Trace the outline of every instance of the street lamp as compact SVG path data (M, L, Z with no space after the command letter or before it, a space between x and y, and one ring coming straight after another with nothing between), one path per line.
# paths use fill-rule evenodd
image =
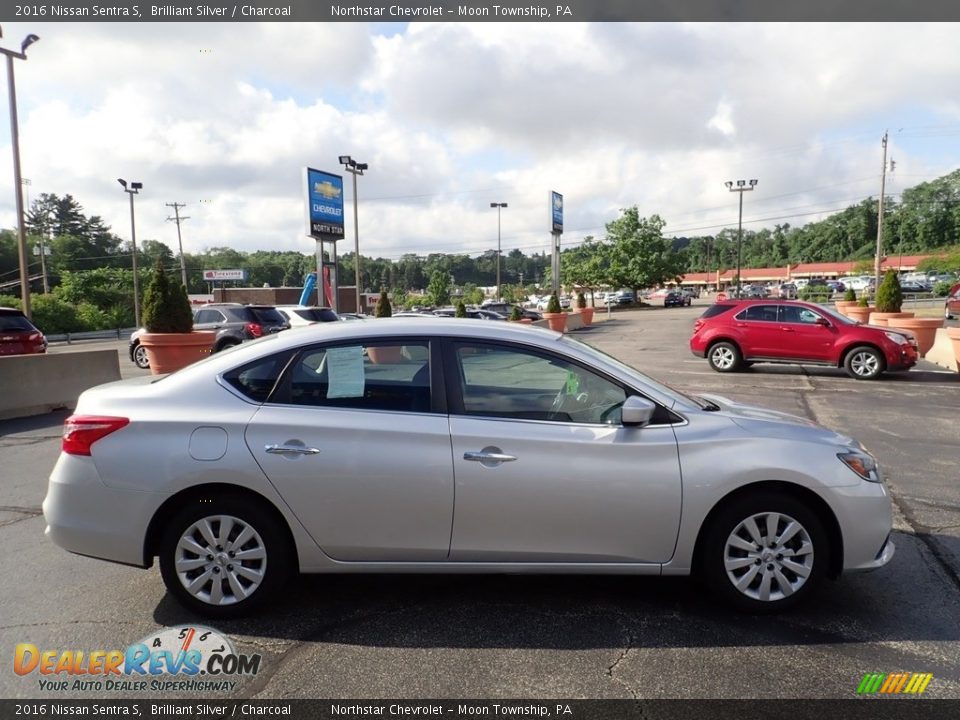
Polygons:
M16 102L15 78L13 60L14 58L26 60L25 50L40 38L34 34L28 34L22 43L20 52L0 47L0 53L6 56L7 62L8 86L13 159L14 163L14 183L16 200L18 244L22 311L27 317L31 317L31 311L28 260L24 222L23 192L20 161L18 117Z
M339 162L343 165L345 170L353 175L353 193L354 215L355 245L355 276L356 308L357 313L361 313L360 265L359 238L358 219L357 175L364 175L364 171L368 169L368 164L355 161L351 156L347 155L339 156Z
M130 202L131 232L132 246L132 266L133 272L134 294L135 324L139 328L141 324L140 317L139 297L137 267L137 251L135 231L134 208L134 195L139 193L143 186L141 182L131 182L128 187L127 181L118 177L118 181L129 196Z
M496 266L497 303L502 301L501 294L501 209L509 207L507 203L491 202L489 207L497 209L498 221L498 238Z
M741 271L742 222L743 198L743 192L752 191L759 181L756 179L752 179L748 181L743 180L731 181L726 181L725 184L729 191L739 193L739 214L738 229L737 252L737 298L741 297L741 288L742 284Z

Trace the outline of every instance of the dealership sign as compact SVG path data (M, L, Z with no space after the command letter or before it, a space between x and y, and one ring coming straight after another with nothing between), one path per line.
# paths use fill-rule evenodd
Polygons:
M307 167L305 171L308 217L308 234L316 239L325 240L336 240L344 237L343 189L343 181L341 176Z
M550 198L551 220L551 233L563 233L563 195L555 191L550 191Z
M237 280L244 281L247 277L247 271L240 269L228 269L224 270L203 270L203 279L206 281L220 281Z

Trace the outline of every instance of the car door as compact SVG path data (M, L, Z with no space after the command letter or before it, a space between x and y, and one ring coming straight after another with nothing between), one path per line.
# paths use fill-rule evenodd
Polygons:
M246 442L258 464L320 547L333 559L345 561L434 561L447 559L453 510L453 481L449 428L442 394L433 390L442 380L430 359L430 344L427 340L400 339L386 343L351 339L347 344L322 344L303 350L291 361L268 402L255 414L246 431Z
M771 304L753 304L746 307L734 317L733 323L742 352L745 358L769 357L778 357L777 305Z
M794 359L816 362L828 362L832 360L834 346L837 334L836 328L820 314L809 308L797 305L784 304L779 307L778 322L782 355Z
M623 386L586 367L553 354L523 346L472 341L451 341L446 347L450 417L456 496L450 557L451 561L541 563L663 563L672 557L678 532L682 492L677 443L666 409L655 426L640 428L622 427L618 411L628 393Z

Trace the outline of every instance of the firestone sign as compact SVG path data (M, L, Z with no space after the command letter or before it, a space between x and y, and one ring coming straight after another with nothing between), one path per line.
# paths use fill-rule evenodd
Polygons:
M247 275L247 271L242 269L229 269L225 270L203 270L203 279L206 281L211 281L246 280Z

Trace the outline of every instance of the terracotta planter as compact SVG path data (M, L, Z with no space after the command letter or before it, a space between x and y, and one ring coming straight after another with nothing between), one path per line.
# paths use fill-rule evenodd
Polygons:
M901 318L888 321L888 327L910 331L916 337L921 357L925 356L934 344L937 329L942 328L945 321L941 318Z
M567 317L567 313L553 313L543 312L543 319L547 320L549 325L550 329L559 332L564 332L566 328Z
M875 318L873 316L868 320L868 324L879 327L888 327L889 320L886 318Z
M216 333L212 331L196 331L189 333L141 333L140 342L148 356L151 374L164 374L174 372L208 356L212 351Z
M528 318L522 318L517 320L509 319L509 322L517 324L521 324L530 325L532 324L533 320Z
M857 305L857 301L840 300L835 302L835 306L837 311L844 315L847 315L847 308L853 307Z
M594 308L590 307L586 307L584 308L580 308L575 311L581 315L584 326L588 326L592 324L593 317L594 313Z
M914 312L878 312L874 311L869 315L868 324L874 325L879 324L882 326L889 326L887 322L881 323L877 321L889 321L904 318L910 318L914 317Z
M847 309L847 317L848 317L854 320L865 324L871 313L875 311L875 307L870 306L864 307L858 306L854 306Z
M402 346L371 346L366 348L368 357L373 364L394 364L400 362L402 355Z
M960 328L947 328L947 336L951 339L957 364L958 369L960 369Z

